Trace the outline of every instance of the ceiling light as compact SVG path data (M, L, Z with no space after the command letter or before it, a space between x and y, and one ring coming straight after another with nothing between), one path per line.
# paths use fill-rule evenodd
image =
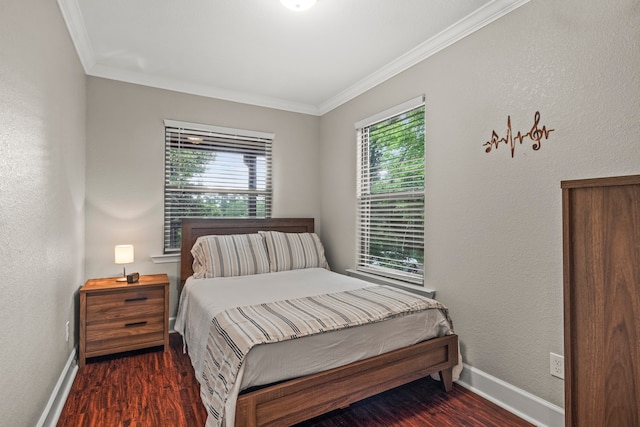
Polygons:
M281 0L282 4L289 9L296 11L303 11L311 8L315 4L317 0Z

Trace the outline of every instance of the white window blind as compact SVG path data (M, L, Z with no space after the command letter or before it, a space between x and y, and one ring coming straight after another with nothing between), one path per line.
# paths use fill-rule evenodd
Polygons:
M267 218L271 216L272 187L271 182L271 153L274 134L240 130L206 125L165 120L164 249L165 253L177 252L180 248L181 219L186 217L193 218L220 217L250 217Z
M420 97L370 118L356 123L358 137L357 194L357 270L423 285L424 243L424 201L425 183L424 137L425 119L424 99Z

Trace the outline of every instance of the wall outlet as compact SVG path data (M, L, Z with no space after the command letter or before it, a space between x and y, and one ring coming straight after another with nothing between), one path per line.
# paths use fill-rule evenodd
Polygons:
M564 357L558 354L550 353L550 373L551 375L559 378L564 379Z
M71 322L67 321L65 327L65 336L66 342L69 342L70 332L70 323Z

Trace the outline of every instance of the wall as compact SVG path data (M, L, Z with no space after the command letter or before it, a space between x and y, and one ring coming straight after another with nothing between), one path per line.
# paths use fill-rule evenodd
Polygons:
M322 224L330 265L340 271L354 266L355 218L355 122L421 94L426 95L426 225L425 282L451 310L454 325L461 338L464 362L559 406L563 406L563 381L549 375L549 352L563 354L561 180L640 173L640 3L634 0L612 2L535 0L379 86L321 117ZM555 129L535 152L530 141L516 145L513 159L506 145L487 154L483 146L494 130L504 137L510 115L513 132L531 130L536 110L542 115L539 125Z
M167 119L275 133L273 149L273 203L272 216L277 217L314 216L319 224L319 166L317 162L320 119L316 117L190 95L99 78L89 77L88 82L87 109L87 193L86 216L86 277L110 277L122 274L122 268L114 263L114 245L128 243L135 245L135 263L126 267L129 272L137 271L142 274L168 273L171 281L171 298L170 315L174 316L177 310L177 286L179 274L179 263L154 264L149 257L163 253L164 130L163 120Z
M0 299L2 306L0 313L0 426L35 426L73 349L74 341L76 292L83 282L85 164L85 76L56 3L31 0L5 0L0 3L0 257ZM71 321L71 340L65 342L65 322Z

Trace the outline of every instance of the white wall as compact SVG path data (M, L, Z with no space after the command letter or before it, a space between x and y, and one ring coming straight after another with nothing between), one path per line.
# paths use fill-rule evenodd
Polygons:
M322 179L322 228L331 266L341 271L354 265L355 219L355 137L354 122L421 94L426 95L426 227L425 282L450 309L455 327L460 336L465 363L563 407L563 381L549 376L549 352L563 354L561 180L640 173L640 3L634 0L615 1L535 0L412 68L322 117L321 127ZM536 110L541 112L541 124L554 129L539 151L532 150L530 141L516 146L514 159L506 146L485 154L483 143L489 140L493 129L504 136L510 114L514 133L531 129Z
M76 292L83 282L85 167L85 77L56 3L31 0L3 0L0 4L0 275L0 326L0 426L32 426L36 424L73 349L74 341ZM71 321L71 341L65 342L65 322Z
M114 248L115 244L132 243L135 250L135 263L126 267L129 272L137 271L142 274L168 273L171 280L171 317L177 309L177 287L180 264L153 264L149 256L162 254L163 246L164 132L163 119L169 119L275 133L273 148L273 203L272 216L277 217L315 217L318 224L320 211L319 182L319 118L312 116L235 103L91 77L88 81L87 110L87 194L86 217L86 277L110 277L122 274L122 268L114 263Z

